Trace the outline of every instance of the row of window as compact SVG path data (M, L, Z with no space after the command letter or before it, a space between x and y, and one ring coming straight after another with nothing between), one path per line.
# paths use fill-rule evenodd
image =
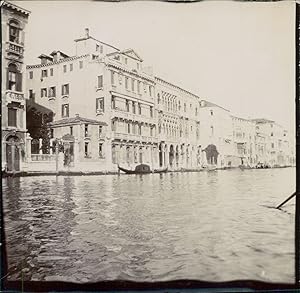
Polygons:
M42 69L41 72L41 77L44 78L45 78L49 76L53 76L54 74L54 69L52 68L48 69L50 70L46 69ZM29 79L33 79L34 77L34 73L33 71L29 71ZM64 64L66 65L63 65L63 71L65 74L68 70L68 65ZM79 61L79 69L82 69L83 67L83 60ZM70 64L69 65L69 71L73 71L73 63L72 63Z
M56 97L56 88L54 85L53 87L49 87L49 89L45 88L41 88L41 97ZM62 96L69 95L69 84L63 84L61 90L61 94ZM33 90L29 90L29 97L32 97L33 95Z
M132 78L125 76L125 89L130 90L133 92L138 92L136 93L141 94L142 88L142 83L143 85L143 89L144 93L148 93L146 92L148 91L150 98L151 96L152 98L154 89L152 85L148 85L144 82L142 82L133 78ZM122 84L123 80L123 75L121 74L119 74L113 71L111 71L111 83L112 85L116 85L116 76L118 75L119 84Z
M91 155L90 148L90 144L89 142L85 142L84 149L84 153L86 158L90 158L92 157ZM98 154L99 158L104 158L105 156L104 157L104 152L103 143L99 143L98 146Z

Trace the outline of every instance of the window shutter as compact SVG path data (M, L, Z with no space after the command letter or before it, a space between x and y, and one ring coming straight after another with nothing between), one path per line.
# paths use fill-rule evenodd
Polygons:
M64 95L64 85L62 85L61 92L62 95Z

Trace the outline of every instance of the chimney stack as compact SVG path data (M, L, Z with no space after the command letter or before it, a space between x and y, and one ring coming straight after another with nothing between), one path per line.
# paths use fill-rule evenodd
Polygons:
M89 28L85 28L85 37L88 38L89 38Z

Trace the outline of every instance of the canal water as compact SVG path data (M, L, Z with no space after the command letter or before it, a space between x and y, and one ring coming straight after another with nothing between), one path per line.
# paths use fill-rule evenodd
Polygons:
M68 177L58 176L10 178L3 179L5 224L10 280L60 280L79 282L86 282L122 279L140 281L162 281L178 279L194 279L212 281L223 281L241 279L251 279L276 282L294 282L294 230L295 200L291 200L281 211L273 208L295 191L295 168L284 169L236 170L190 173L177 173L138 175L78 176Z

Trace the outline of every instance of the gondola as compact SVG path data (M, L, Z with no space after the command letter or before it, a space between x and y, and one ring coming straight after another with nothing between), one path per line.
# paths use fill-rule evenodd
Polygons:
M163 173L167 172L167 168L161 169L154 169L153 171L151 170L149 165L144 164L140 164L135 167L135 170L131 170L121 167L118 164L118 169L121 171L125 172L127 174L142 174L159 173Z

